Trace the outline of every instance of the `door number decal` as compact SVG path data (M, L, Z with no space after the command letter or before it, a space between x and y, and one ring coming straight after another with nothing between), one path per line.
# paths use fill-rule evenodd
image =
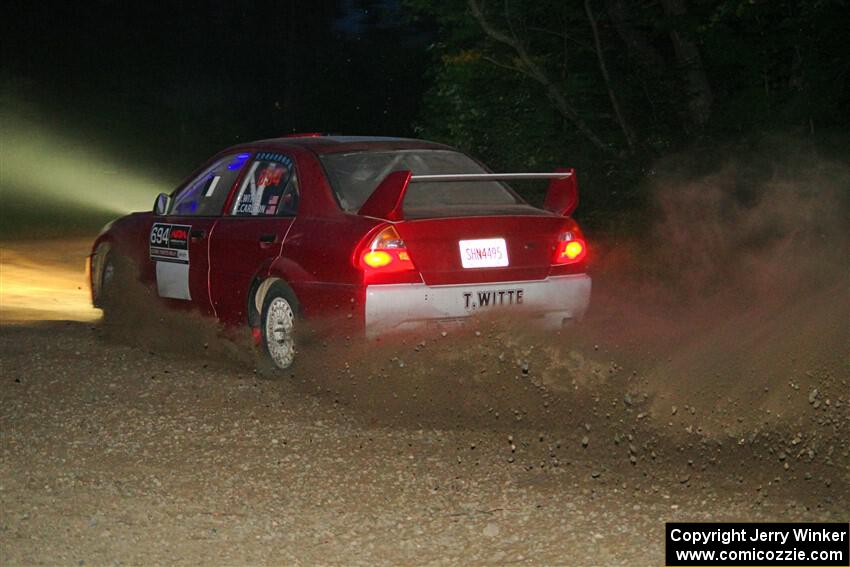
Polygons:
M157 289L160 297L185 300L191 300L191 296L189 284L189 268L190 258L189 253L190 225L177 225L162 223L155 223L152 227L149 239L149 252L151 260L155 261L156 271Z
M187 225L176 225L160 223L155 223L151 230L149 244L150 242L150 259L157 261L172 262L185 264L189 264L189 252L188 248L191 226Z

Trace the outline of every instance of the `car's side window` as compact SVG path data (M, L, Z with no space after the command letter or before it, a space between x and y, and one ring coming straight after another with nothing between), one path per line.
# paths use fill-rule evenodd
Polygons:
M299 193L297 177L292 160L287 156L272 152L260 152L251 164L243 180L236 197L231 214L237 216L271 216L275 215L290 216L297 212Z
M250 153L242 153L227 156L215 163L183 188L175 197L170 211L170 215L191 216L216 216L220 214L231 188L238 177L244 165L251 155Z

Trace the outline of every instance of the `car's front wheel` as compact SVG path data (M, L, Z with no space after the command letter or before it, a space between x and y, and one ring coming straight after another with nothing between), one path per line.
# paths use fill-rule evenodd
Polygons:
M268 291L264 299L260 322L262 334L262 349L269 362L277 369L284 370L291 368L295 360L296 350L295 329L297 321L297 302L291 291L284 285L276 282Z
M104 259L98 293L96 300L98 305L103 311L104 318L108 320L114 319L119 310L124 299L121 286L126 283L127 262L117 254L113 252L109 252Z

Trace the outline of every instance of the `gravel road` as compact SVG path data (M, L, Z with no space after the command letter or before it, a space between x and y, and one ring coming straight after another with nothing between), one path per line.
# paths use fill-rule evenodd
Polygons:
M545 386L534 384L535 371L507 362L501 401L469 395L456 414L428 418L428 396L412 397L410 389L381 386L391 404L350 395L377 385L334 391L301 376L275 381L259 380L252 370L220 357L154 351L144 345L115 343L98 324L48 322L2 326L0 505L0 545L4 565L255 564L662 564L665 520L847 520L850 507L846 392L824 402L800 431L775 427L740 439L697 433L690 409L668 410L664 416L646 417L652 406L609 385L592 390L570 416L509 410L512 398L560 407ZM416 375L415 353L432 347L414 346L408 368L396 368L394 385ZM453 398L463 398L462 379L448 379L429 393L451 390ZM352 370L346 360L334 371L339 377ZM494 404L504 406L501 420L493 417ZM399 367L398 356L384 363L385 368ZM482 384L468 380L472 392ZM424 408L417 418L410 409Z
M514 564L591 565L662 565L665 521L850 521L850 386L846 271L841 262L821 261L822 277L779 270L746 270L710 297L704 284L677 305L664 285L620 284L599 259L591 315L579 326L556 336L530 336L521 325L501 326L483 321L462 334L454 331L391 344L363 345L355 341L305 343L297 370L276 380L260 379L241 340L181 313L162 312L146 304L127 304L124 320L106 324L87 306L81 266L89 240L3 244L0 339L0 561L3 565ZM626 254L612 258L612 265L626 265ZM82 321L56 322L64 314Z

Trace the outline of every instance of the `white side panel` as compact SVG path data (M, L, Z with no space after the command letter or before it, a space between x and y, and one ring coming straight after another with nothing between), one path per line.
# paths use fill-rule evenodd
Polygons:
M191 300L189 285L189 263L184 263L156 261L156 278L159 297L187 300Z

